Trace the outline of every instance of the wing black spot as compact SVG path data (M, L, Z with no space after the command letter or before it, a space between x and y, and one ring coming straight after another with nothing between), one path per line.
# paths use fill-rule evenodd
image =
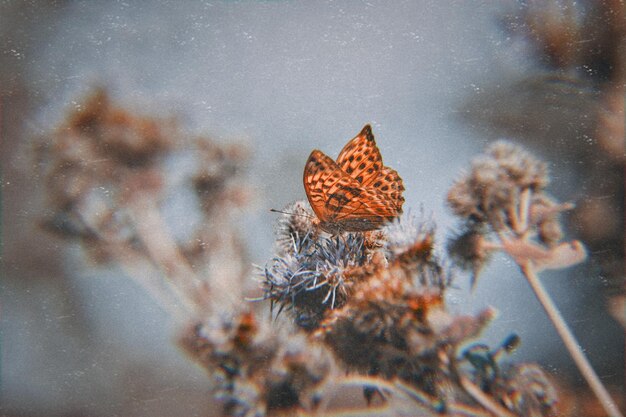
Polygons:
M357 187L343 187L342 190L351 194L355 197L359 197L363 190Z
M328 208L338 209L346 204L350 201L343 193L334 193L329 195L327 200L324 205Z

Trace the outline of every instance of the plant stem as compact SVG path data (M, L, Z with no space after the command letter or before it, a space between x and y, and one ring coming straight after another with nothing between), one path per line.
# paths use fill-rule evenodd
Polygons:
M528 217L530 208L531 196L531 191L529 188L525 188L522 192L520 198L520 210L519 219L521 224L527 229L528 223Z
M165 224L153 202L148 198L139 197L134 200L130 206L128 212L134 224L135 230L149 257L168 279L175 293L183 305L193 313L204 310L208 302L202 288L202 281L193 270L181 253L177 245L168 232Z
M624 417L595 372L567 324L539 279L531 265L530 262L525 262L520 266L522 271L552 322L574 361L596 396L604 409L610 417Z
M500 417L514 417L514 414L510 412L492 399L487 395L477 386L468 378L464 376L459 376L460 383L467 393L468 393L481 405L486 409L490 411L494 415Z

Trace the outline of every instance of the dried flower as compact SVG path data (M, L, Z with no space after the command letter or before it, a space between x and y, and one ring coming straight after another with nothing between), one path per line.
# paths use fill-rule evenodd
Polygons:
M518 335L510 335L497 350L491 350L488 346L480 344L471 346L463 352L463 359L472 366L472 379L484 392L493 396L509 410L519 415L536 417L556 415L557 394L555 389L541 368L534 364L519 364L515 365L507 364L502 365L499 360L502 353L511 353L520 342Z
M266 321L258 321L250 311L243 311L227 317L217 315L208 318L201 323L190 327L180 338L180 344L191 357L204 367L216 383L215 391L218 397L223 403L225 412L232 416L258 416L275 415L281 412L314 411L320 402L320 390L333 373L334 367L332 357L323 347L308 342L303 334L289 335L285 332L270 328Z
M507 226L512 226L515 221L512 217L517 204L523 190L541 191L548 184L547 169L545 164L539 161L520 147L507 142L497 142L488 147L484 156L473 161L471 171L456 182L452 187L448 195L448 202L454 213L459 216L478 223L488 223L496 232Z
M342 306L348 291L346 274L352 269L363 265L368 259L368 252L364 244L363 234L348 234L344 237L320 237L316 240L312 231L308 231L303 236L299 235L306 230L299 228L307 223L299 218L301 213L293 212L287 220L281 220L279 227L278 242L279 255L265 268L263 286L265 298L279 304L281 310L286 307L293 312L297 324L304 329L315 329L327 309ZM291 247L284 244L291 239ZM291 232L295 233L287 237Z
M460 360L457 353L458 347L478 336L494 315L494 310L488 309L475 316L459 316L451 314L445 309L444 294L452 279L434 254L434 225L429 221L421 221L409 214L375 233L346 233L332 238L316 230L304 203L297 203L285 211L287 217L279 220L277 254L264 270L261 284L267 299L290 311L295 324L309 333L311 339L324 344L335 354L339 365L348 371L386 381L397 380L419 393L419 405L438 413L455 407L463 389L460 381L454 376ZM378 393L384 399L386 395L373 385L365 384L364 394L369 403Z
M455 415L486 415L484 410L510 410L520 416L527 412L539 416L549 415L552 393L536 371L512 370L500 363L499 354L485 346L476 347L471 354L459 355L459 348L478 336L496 314L489 308L476 315L454 315L446 309L445 294L452 278L442 259L435 252L434 223L408 214L379 230L328 235L320 229L306 202L297 202L287 208L277 227L276 253L263 270L261 284L263 299L279 309L275 321L261 320L242 300L241 282L246 273L242 244L231 223L234 210L247 201L247 189L239 180L240 167L245 155L241 146L222 146L196 138L183 140L174 123L137 116L114 106L100 90L54 134L47 155L48 181L59 194L51 196L53 211L47 225L99 252L103 259L117 261L167 307L182 304L184 317L194 319L180 337L180 346L213 377L215 393L228 416L254 417L323 414L330 397L342 384L360 387L369 405L376 396L390 414ZM559 242L558 213L564 209L541 193L547 181L544 166L512 145L493 146L488 156L476 164L470 180L458 182L458 198L453 205L465 214L476 235L461 241L472 243L473 266L481 264L495 244L486 240L487 231L513 234L499 245L521 263L527 255L535 268L552 267L577 254L577 247ZM201 160L200 169L189 174L187 184L196 192L203 221L190 242L180 242L171 237L159 209L169 189L163 162L173 151L182 152L190 146ZM153 279L161 272L167 286ZM529 236L537 241L522 245Z
M534 417L549 416L556 416L557 392L543 370L536 365L532 364L522 364L508 367L503 373L501 377L497 378L493 388L494 396L500 400L508 409L522 416Z
M626 150L624 114L625 103L626 69L625 51L626 39L626 9L622 0L579 2L550 0L518 2L504 20L510 36L506 36L506 42L514 42L518 38L529 53L520 55L525 62L534 62L536 69L524 74L520 73L521 79L515 79L509 84L482 85L480 94L473 94L460 113L470 121L469 126L482 130L487 136L495 134L513 137L541 151L552 159L556 166L577 173L567 178L573 188L585 191L586 197L573 212L578 218L571 222L571 226L585 243L610 283L609 288L622 287L624 272L624 216L623 179ZM606 210L600 223L584 221L589 213L586 204L597 199ZM559 234L546 224L545 235Z
M462 269L471 272L471 281L472 287L474 286L478 275L485 264L489 261L492 250L485 237L485 232L481 231L479 225L473 225L459 235L451 237L447 245L447 250L454 264Z
M314 237L319 233L317 228L314 214L307 203L303 201L297 201L286 206L282 211L287 216L281 216L276 229L276 240L278 253L285 255L297 251L296 248L301 248L307 239Z
M557 217L559 212L571 208L570 204L558 204L543 194L543 188L547 183L544 165L516 146L498 143L488 148L486 155L473 163L471 172L459 180L449 192L448 201L454 212L465 221L465 228L477 230L476 225L482 226L485 235L490 231L497 241L484 243L480 246L504 250L519 266L558 332L581 372L600 401L608 415L619 417L621 413L586 358L574 336L538 278L537 273L546 269L563 269L583 262L587 256L585 248L580 241L559 242L562 234ZM534 389L536 372L528 376L525 372L521 378L525 388L513 388L517 395L510 399L501 399L508 407L526 415L543 415L552 408L554 396L545 390L543 381L538 381L539 388ZM465 242L472 246L467 251L460 251L452 245L456 255L468 255L462 261L469 263L476 259L475 239ZM524 398L528 391L533 399Z
M97 89L72 111L61 125L43 138L38 149L39 160L47 186L51 212L43 223L44 228L64 238L79 241L94 261L99 263L116 261L169 311L204 311L212 301L208 298L226 299L228 294L238 294L236 286L242 279L246 269L243 263L244 252L231 221L233 208L246 200L234 198L247 190L238 179L244 155L240 145L221 146L205 138L189 138L173 120L139 115L115 105L104 89ZM184 171L185 176L176 180L176 190L195 188L202 204L195 209L204 219L194 235L186 242L186 236L177 240L172 237L163 215L164 202L171 201L172 192L170 170L167 165L175 156L192 161L196 158L202 159L200 172ZM224 272L230 289L218 289L219 282L208 282L200 273L208 270ZM220 265L230 265L227 269L220 270Z
M221 145L201 137L194 139L195 147L194 152L199 159L200 168L192 180L195 191L207 216L213 215L217 208L232 207L240 207L245 205L249 200L247 188L241 182L239 178L242 166L248 157L246 148L240 144Z
M584 261L586 253L580 242L559 245L562 234L559 217L560 212L573 208L572 204L559 204L545 194L544 189L548 182L546 165L535 158L520 147L506 142L497 142L487 148L485 155L473 161L471 171L456 182L448 193L448 202L454 213L463 219L466 232L451 240L448 250L458 265L472 271L474 280L491 250L501 249L507 252L521 265L529 261L539 269L563 268ZM498 236L500 243L488 241L489 231Z

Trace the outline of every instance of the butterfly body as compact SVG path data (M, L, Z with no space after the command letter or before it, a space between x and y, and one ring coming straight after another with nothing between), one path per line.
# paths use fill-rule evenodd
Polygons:
M347 143L335 161L319 150L314 150L310 155L305 165L303 183L308 200L319 221L319 227L332 234L344 232L362 232L378 229L401 214L403 201L402 192L404 188L401 179L395 170L384 166L369 125L366 125L358 135Z

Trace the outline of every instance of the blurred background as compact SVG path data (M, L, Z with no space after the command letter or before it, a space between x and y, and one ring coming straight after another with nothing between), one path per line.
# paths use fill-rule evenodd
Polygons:
M109 2L37 0L0 2L0 117L2 184L2 341L1 409L4 415L46 416L142 416L207 415L211 409L208 378L178 350L174 342L178 326L145 292L115 268L93 268L80 249L45 234L38 225L46 212L45 190L33 156L35 141L57 126L95 86L105 87L117 103L141 114L174 116L190 133L205 134L219 142L243 141L252 151L245 172L256 194L240 225L250 262L262 265L272 256L274 214L268 211L305 197L301 179L304 162L314 147L335 158L345 143L370 122L386 164L397 170L405 183L405 210L431 217L437 224L439 254L457 225L445 205L446 191L475 154L493 139L506 138L523 143L549 163L553 182L549 190L558 200L575 202L579 208L565 219L569 226L568 238L581 238L590 247L590 261L574 269L543 274L544 281L602 379L617 392L624 387L624 331L606 310L607 300L623 291L624 115L624 4L619 1L582 2L398 1L205 1ZM522 276L507 259L497 258L484 272L472 293L467 276L459 275L448 294L450 310L469 314L493 305L500 314L483 339L494 346L514 331L523 343L510 360L539 362L552 374L574 388L584 383ZM172 204L168 218L173 229L189 230L197 219L181 204Z

